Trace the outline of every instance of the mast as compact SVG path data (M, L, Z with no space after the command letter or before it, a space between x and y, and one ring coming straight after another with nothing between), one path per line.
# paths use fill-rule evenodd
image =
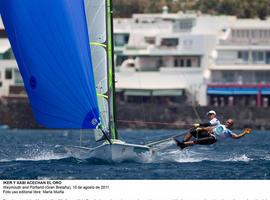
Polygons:
M108 84L109 92L108 90L109 102L109 129L111 136L112 139L118 139L118 134L116 124L116 106L115 87L115 78L114 59L114 44L113 35L113 19L112 12L113 14L112 7L112 0L106 0L107 6L107 31L108 53L107 55L109 64L108 75Z

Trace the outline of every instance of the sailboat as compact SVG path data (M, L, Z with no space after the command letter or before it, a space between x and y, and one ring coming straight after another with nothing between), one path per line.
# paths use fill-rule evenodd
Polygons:
M104 141L101 145L93 148L72 146L72 151L82 153L85 158L97 158L113 160L121 160L130 159L145 153L152 153L151 147L147 145L130 144L120 139L116 126L114 66L113 45L113 28L111 0L77 0L73 1L67 0L26 0L22 1L12 0L0 0L0 12L19 67L35 118L39 124L47 128L66 129L94 129L96 141Z

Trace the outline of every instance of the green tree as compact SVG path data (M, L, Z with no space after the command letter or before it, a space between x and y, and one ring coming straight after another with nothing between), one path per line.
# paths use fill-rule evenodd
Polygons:
M202 13L215 14L234 15L241 18L251 18L258 17L261 19L266 19L270 14L270 0L113 0L114 9L114 13L116 17L130 17L134 13L162 13L162 7L166 4L169 8L169 12L177 12L181 10L183 11L192 9L201 11Z

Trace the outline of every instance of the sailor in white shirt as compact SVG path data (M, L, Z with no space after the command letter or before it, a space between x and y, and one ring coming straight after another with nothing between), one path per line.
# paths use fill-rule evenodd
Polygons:
M217 118L216 116L217 116L216 112L213 110L209 110L211 111L207 112L207 117L209 118L209 122L203 123L198 123L194 124L195 129L196 128L199 127L203 127L216 126L220 124L220 122Z
M251 128L246 128L242 133L238 134L234 133L230 130L232 127L234 123L234 120L232 119L228 119L224 125L220 124L214 127L198 127L197 130L200 134L204 134L206 136L204 137L196 138L196 140L190 141L180 141L175 138L174 139L177 145L178 146L182 149L186 148L186 147L198 144L201 145L209 145L214 143L220 140L226 139L227 138L238 139L246 135L246 134L250 134L252 130Z
M213 110L209 110L211 111L207 112L207 116L209 120L208 122L202 123L195 123L188 134L186 134L183 140L183 142L189 141L192 137L197 138L197 139L200 138L208 137L208 134L197 129L199 127L214 127L218 125L220 125L220 121L218 120L216 116L217 116L216 112Z

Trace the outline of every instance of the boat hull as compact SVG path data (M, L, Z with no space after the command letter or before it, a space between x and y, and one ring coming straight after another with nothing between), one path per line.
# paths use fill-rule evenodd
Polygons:
M119 141L121 142L113 142L113 144L105 143L101 145L94 148L76 147L77 146L69 147L69 150L74 157L82 159L99 159L109 161L119 162L128 161L136 161L140 162L140 161L144 162L146 161L152 156L153 152L151 148L145 145L139 145L126 143Z

